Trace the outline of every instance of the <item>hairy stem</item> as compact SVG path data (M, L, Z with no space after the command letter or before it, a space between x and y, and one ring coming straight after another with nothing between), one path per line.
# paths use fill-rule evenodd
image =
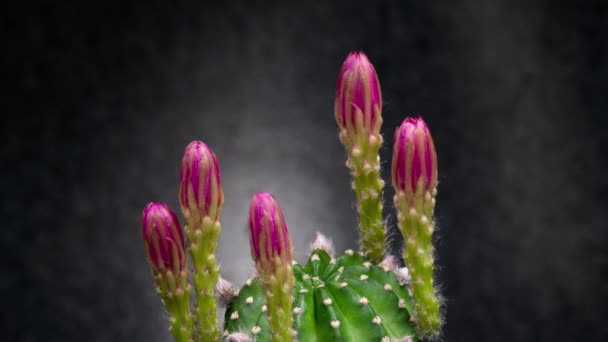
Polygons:
M170 315L169 319L170 325L170 330L176 342L191 342L194 330L194 324L190 310L190 295L191 287L188 281L188 274L186 270L182 271L181 274L175 274L169 270L165 272L159 272L154 275L157 280L158 286L157 290L162 299L164 305Z
M201 224L198 227L189 225L185 228L190 240L190 251L194 265L193 278L194 287L196 292L196 320L198 341L219 341L220 335L216 315L217 306L214 294L216 284L219 277L219 268L216 261L215 251L221 230L221 226L218 220L214 222L208 217L204 217Z
M386 234L382 214L382 194L384 186L384 182L381 178L380 173L380 161L378 153L382 140L381 136L379 135L370 135L368 140L364 140L354 145L354 147L348 151L348 156L347 165L350 169L353 180L352 186L357 198L357 208L359 215L359 227L361 242L361 248L371 262L378 263L383 259L385 254Z
M267 279L260 279L261 283L267 302L269 321L273 338L273 342L289 342L293 341L292 328L293 323L292 318L292 310L293 304L292 289L295 281L292 270L292 266L283 261L279 257L275 257L275 272Z

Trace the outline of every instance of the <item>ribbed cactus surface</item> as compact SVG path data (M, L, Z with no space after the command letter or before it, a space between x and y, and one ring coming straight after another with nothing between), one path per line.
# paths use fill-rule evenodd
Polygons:
M410 319L414 311L414 307L406 285L400 283L392 269L371 264L362 255L349 250L335 260L322 250L316 248L311 255L306 265L294 264L293 270L296 281L293 290L293 328L298 342L320 341L376 341L380 342L399 341L411 336L411 341L419 341L414 326ZM257 278L247 281L227 307L225 318L224 335L239 332L248 334L252 341L261 342L271 341L265 298Z

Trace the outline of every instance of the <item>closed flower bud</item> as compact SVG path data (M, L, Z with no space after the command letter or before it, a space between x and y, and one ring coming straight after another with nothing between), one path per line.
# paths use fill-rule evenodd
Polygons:
M278 257L287 264L290 264L293 257L292 246L283 214L274 197L268 193L264 192L260 192L254 196L250 204L249 213L249 222L251 249L251 253L254 260L266 270L266 266L274 267L274 258ZM258 270L262 273L259 266Z
M394 139L392 165L392 182L397 191L404 191L406 195L417 193L420 186L422 191L427 192L432 192L437 185L437 179L438 175L437 166L437 158L434 144L429 129L421 118L415 118L407 117L395 132Z
M185 148L180 171L180 189L179 198L183 213L187 220L191 219L200 220L207 215L214 221L218 218L222 207L224 199L218 162L213 151L202 142L198 141L194 141Z
M374 68L364 53L360 52L351 52L348 56L343 65L338 78L335 105L335 117L338 124L342 130L346 130L352 141L355 135L359 135L365 133L368 135L379 135L381 120L382 100L379 80Z
M293 303L292 290L295 279L292 270L292 263L293 255L292 246L283 214L274 197L268 193L260 192L254 196L250 203L249 216L249 222L251 249L251 253L256 265L259 275L260 284L267 301L269 322L273 336L272 341L293 341L292 334L292 311Z
M143 211L142 220L142 229L143 237L146 253L152 269L156 272L170 270L176 273L185 269L186 265L186 260L183 234L177 217L166 204L159 203L149 203Z

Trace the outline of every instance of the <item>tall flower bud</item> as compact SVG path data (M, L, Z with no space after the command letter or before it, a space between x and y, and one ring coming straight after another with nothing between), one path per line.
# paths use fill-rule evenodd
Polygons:
M273 341L286 342L292 341L292 308L293 304L292 291L294 280L291 264L293 257L293 249L283 214L274 197L268 193L260 192L254 196L250 204L249 213L249 224L251 248L251 253L258 271L261 285L267 300L268 314L273 336Z
M183 235L180 224L175 214L167 205L160 203L149 203L143 211L142 218L142 231L145 248L150 265L155 272L162 272L166 270L171 270L177 273L185 269L186 264L186 260Z
M182 160L180 174L180 187L179 198L182 209L187 219L192 218L196 220L201 220L207 216L214 222L219 216L223 205L224 199L218 162L214 153L207 145L199 141L193 141L186 148Z
M434 252L432 237L435 227L434 214L436 190L438 174L437 167L437 157L433 141L428 128L421 118L406 118L396 131L394 137L392 167L392 180L395 191L394 202L398 212L398 225L404 239L405 249L403 253L403 258L411 276L411 287L415 303L416 311L414 318L421 336L433 336L439 332L441 325L441 314L439 297L433 284Z
M189 240L189 248L194 268L193 279L197 300L196 313L198 326L197 330L202 339L206 341L214 341L219 339L220 333L217 322L216 315L217 302L213 294L219 275L219 267L217 263L215 253L221 230L219 219L224 199L223 191L221 185L220 169L215 155L209 147L200 141L193 141L186 147L182 160L180 172L180 180L179 199L186 222L186 230Z
M182 230L176 215L167 205L160 203L149 203L142 212L142 232L146 254L158 287L158 291L168 312L171 316L170 327L176 342L187 342L193 331L193 321L189 309L191 286L188 281L188 271L186 267L187 263Z
M335 117L339 126L345 134L344 139L352 143L356 141L359 136L366 140L369 135L375 135L380 133L382 102L380 84L375 70L365 54L361 52L351 52L348 56L343 65L338 78L335 105Z
M346 59L339 74L334 108L336 121L340 129L339 137L346 150L348 158L346 164L350 171L353 178L352 186L357 198L357 210L359 214L359 228L361 240L361 249L372 262L380 262L384 257L386 236L382 214L382 195L384 183L380 176L380 165L379 150L383 141L380 131L382 120L381 114L382 104L380 85L375 69L363 52L351 52Z
M392 166L392 180L395 188L406 193L410 197L419 192L432 192L437 185L438 172L437 169L437 157L433 141L429 130L427 126L421 118L417 118L407 117L395 133Z
M274 268L275 258L279 258L284 262L290 264L293 257L292 245L282 211L275 199L271 194L264 192L260 192L254 196L250 204L249 213L249 226L251 238L250 240L252 257L259 265L257 270L261 273L267 270Z

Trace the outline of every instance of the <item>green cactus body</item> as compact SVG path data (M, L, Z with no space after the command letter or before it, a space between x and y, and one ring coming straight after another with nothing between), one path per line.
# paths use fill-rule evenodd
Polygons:
M323 250L317 249L311 255L306 265L294 264L293 268L295 279L293 291L293 327L298 342L319 341L378 341L387 342L408 337L413 341L418 341L415 328L410 318L414 312L414 307L406 286L400 284L395 275L390 269L373 265L362 256L349 250L340 257L333 259ZM226 309L224 335L239 332L248 334L254 342L271 342L271 334L267 317L266 300L257 278L246 282Z

